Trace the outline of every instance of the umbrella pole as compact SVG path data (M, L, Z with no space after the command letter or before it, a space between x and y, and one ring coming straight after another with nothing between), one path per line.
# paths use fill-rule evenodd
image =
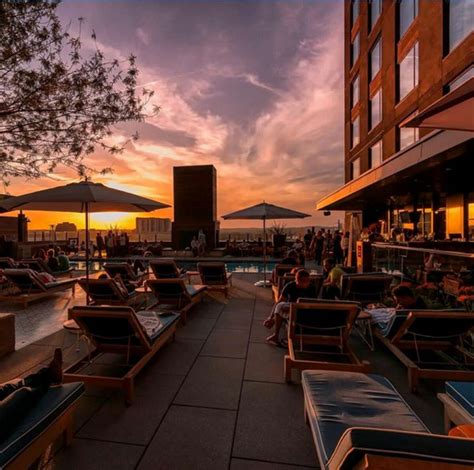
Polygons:
M264 274L264 287L266 287L267 286L266 273L267 262L266 259L267 243L266 232L266 219L264 216L263 221L263 229L264 241L263 254Z
M87 287L86 298L86 304L89 305L89 297L88 293L89 289L89 205L86 201L85 206L85 245L86 251L85 255L86 269L86 283Z

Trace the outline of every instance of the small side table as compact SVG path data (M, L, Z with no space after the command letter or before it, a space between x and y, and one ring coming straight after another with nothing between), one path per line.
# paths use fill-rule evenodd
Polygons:
M63 322L63 328L67 331L71 332L71 333L76 335L76 339L75 344L76 348L76 352L80 352L80 339L83 332L81 328L76 322L74 319L70 319Z
M445 433L448 434L452 428L452 424L457 426L462 425L474 425L474 417L469 414L462 406L445 393L438 393L437 398L443 403L444 407L444 417Z
M375 349L373 336L372 327L371 323L372 317L367 311L362 310L357 317L355 321L355 329L358 334L372 352Z

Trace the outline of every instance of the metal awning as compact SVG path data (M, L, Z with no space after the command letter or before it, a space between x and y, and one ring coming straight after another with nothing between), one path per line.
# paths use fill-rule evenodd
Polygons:
M472 189L474 185L471 173L467 170L472 163L471 159L474 148L474 140L472 132L460 131L434 131L422 139L394 155L379 166L370 170L321 199L316 206L316 210L361 210L368 207L386 205L387 199L412 193L427 191L448 192L456 189L460 191L466 186Z
M411 117L401 123L401 126L408 127L457 130L474 131L474 77L473 77L423 110L413 117Z

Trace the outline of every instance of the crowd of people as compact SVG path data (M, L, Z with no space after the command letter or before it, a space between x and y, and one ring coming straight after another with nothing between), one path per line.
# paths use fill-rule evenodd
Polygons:
M203 256L205 255L207 246L206 236L203 230L199 230L197 236L193 236L192 241L191 239L190 247L192 251L194 257Z
M284 346L285 339L284 328L287 324L289 319L291 303L297 302L300 299L317 299L320 295L316 288L316 284L311 281L311 275L307 270L300 266L296 266L292 271L295 275L295 280L287 283L282 290L280 296L277 300L269 316L263 323L265 327L274 331L266 339L268 343L278 346ZM323 272L324 278L321 296L322 300L338 300L341 296L340 290L342 277L344 273L341 267L336 264L334 258L326 258L323 263ZM392 310L411 309L427 309L426 305L422 298L415 295L412 289L405 285L399 285L392 290L392 299L394 307ZM379 308L375 304L373 308Z
M304 251L306 258L315 261L317 265L322 265L324 260L331 257L335 259L336 264L346 265L347 263L349 248L349 233L336 230L333 232L329 229L322 228L316 232L314 229L308 229L303 238L303 241L297 239L294 245L295 248Z
M65 252L58 246L50 247L48 250L40 249L33 255L33 259L40 259L44 261L52 272L64 272L70 270L70 262L68 257Z
M129 252L129 237L126 232L118 233L110 230L105 236L102 236L101 232L98 232L96 236L96 242L92 249L93 249L92 256L97 252L99 258L101 258L104 251L108 257L121 256L126 256Z

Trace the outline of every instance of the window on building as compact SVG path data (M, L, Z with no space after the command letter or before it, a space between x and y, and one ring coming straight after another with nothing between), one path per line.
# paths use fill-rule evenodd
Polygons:
M427 236L432 232L432 213L430 209L424 209L422 210L418 210L419 213L420 211L420 218L418 223L417 224L417 230L421 233Z
M381 39L379 38L373 47L370 52L370 78L372 81L380 70L382 62L381 57Z
M419 128L407 128L403 127L399 129L398 150L402 150L415 142L419 140Z
M380 15L382 8L382 0L370 0L369 19L369 29L372 30L372 29L376 23Z
M411 91L418 85L419 77L419 46L417 42L415 44L401 61L398 68L399 70L398 84L399 102Z
M359 15L360 9L360 0L352 0L351 7L351 26L353 26Z
M359 102L360 96L360 84L359 75L357 75L351 84L351 108L352 108Z
M360 158L357 158L351 162L351 179L355 179L359 177L360 175Z
M359 56L360 52L360 36L358 32L351 45L351 66L353 66L357 60Z
M369 152L369 168L375 168L382 164L382 140L380 140L370 147Z
M447 12L448 14L448 27L449 51L453 50L456 46L474 30L474 0L448 0Z
M360 143L360 118L358 117L357 116L351 124L351 148L353 148Z
M451 82L448 86L448 91L452 91L457 88L470 79L474 77L474 66L470 66L468 69L463 72Z
M401 38L405 33L408 29L418 14L418 0L399 0L399 13L398 17L399 21L399 27L398 31L399 35L398 37Z
M371 130L380 123L382 118L382 93L380 87L375 94L370 100L370 107L369 124Z

